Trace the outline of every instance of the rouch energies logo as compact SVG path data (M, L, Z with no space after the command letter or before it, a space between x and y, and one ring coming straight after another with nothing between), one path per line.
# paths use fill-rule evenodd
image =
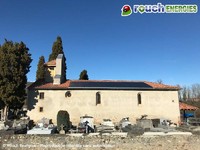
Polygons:
M187 4L182 5L178 4L180 5L172 5L170 4L164 5L161 3L157 3L157 5L133 5L133 12L130 6L128 5L124 5L121 10L121 16L128 16L132 14L132 12L135 13L141 13L139 14L148 13L197 13L198 11L198 6L194 4L186 5Z

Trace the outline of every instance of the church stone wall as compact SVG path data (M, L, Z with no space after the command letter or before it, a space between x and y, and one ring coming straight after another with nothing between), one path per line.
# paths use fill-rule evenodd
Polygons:
M35 121L39 120L44 117L51 119L56 125L56 117L59 110L66 110L70 115L70 119L74 125L78 124L80 120L80 116L86 115L93 116L96 124L99 124L103 119L110 118L114 122L118 122L125 117L129 117L131 122L135 122L137 118L139 118L144 114L148 115L148 118L158 118L169 119L176 123L178 123L180 116L178 96L178 91L147 91L117 90L70 90L71 96L66 96L67 90L41 90L35 91L31 90L33 91L29 91L28 100L29 98L28 106L31 110L27 112L31 119ZM101 104L96 104L96 93L99 92L101 96ZM39 99L39 93L44 92L44 99ZM141 95L141 104L138 104L138 93L142 94ZM40 107L42 107L44 111L40 112Z

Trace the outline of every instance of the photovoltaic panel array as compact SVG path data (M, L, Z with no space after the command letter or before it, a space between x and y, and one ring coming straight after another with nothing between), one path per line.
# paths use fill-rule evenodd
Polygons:
M103 88L108 89L108 88L112 89L152 89L152 87L147 84L143 82L127 82L119 81L121 82L103 81L99 82L91 81L93 82L87 81L76 82L78 81L74 82L71 82L69 89L70 88L85 88L92 89L90 88L95 89L95 88L100 89L105 89Z

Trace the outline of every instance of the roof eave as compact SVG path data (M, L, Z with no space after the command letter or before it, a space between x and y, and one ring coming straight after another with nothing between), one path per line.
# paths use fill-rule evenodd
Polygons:
M169 89L165 88L167 89L151 88L139 88L123 87L119 87L121 88L117 87L48 87L50 88L43 87L45 88L41 87L35 87L36 90L143 90L158 91L177 91L177 89Z

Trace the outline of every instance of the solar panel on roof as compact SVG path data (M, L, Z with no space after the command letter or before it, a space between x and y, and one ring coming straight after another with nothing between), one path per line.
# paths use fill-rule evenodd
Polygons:
M140 88L138 89L145 88L153 88L147 84L143 82L122 82L124 81L120 82L107 82L103 81L99 82L91 82L85 81L87 82L80 81L82 82L71 82L70 87L71 88L125 88L129 89L127 88L135 89Z

